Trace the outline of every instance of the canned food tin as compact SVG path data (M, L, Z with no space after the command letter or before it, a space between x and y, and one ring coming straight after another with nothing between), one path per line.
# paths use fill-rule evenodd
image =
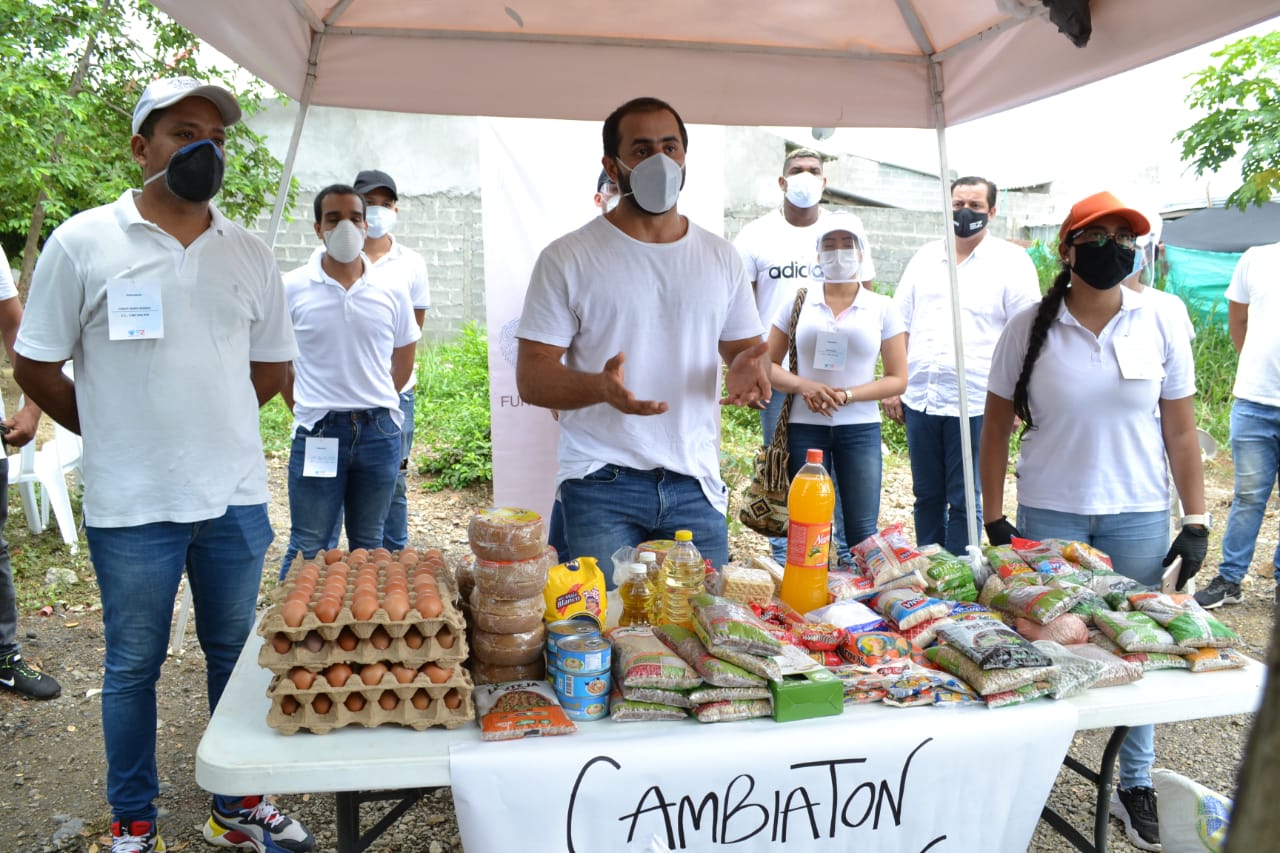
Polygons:
M562 697L558 697L565 714L572 720L581 721L598 720L608 715L608 696L604 695L587 699L566 699Z
M610 670L611 665L611 643L600 637L571 637L558 642L556 668L568 673L593 673Z
M548 667L560 668L559 663L559 644L565 640L577 637L600 637L600 630L594 620L573 618L549 623L546 628L546 647Z
M552 673L555 691L558 699L571 701L594 699L606 702L611 686L611 674L608 670L591 673L574 673L555 670Z

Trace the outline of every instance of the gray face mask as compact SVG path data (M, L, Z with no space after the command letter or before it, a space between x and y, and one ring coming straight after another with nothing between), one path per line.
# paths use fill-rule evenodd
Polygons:
M642 210L655 215L665 213L675 206L684 181L684 169L665 153L659 153L645 159L633 169L627 167L619 158L615 158L625 177L624 185L619 185L623 195L631 195L636 203Z

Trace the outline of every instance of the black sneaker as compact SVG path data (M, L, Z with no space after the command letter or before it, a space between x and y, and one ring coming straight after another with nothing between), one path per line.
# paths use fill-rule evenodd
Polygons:
M1206 609L1214 609L1224 604L1242 604L1243 598L1240 584L1228 581L1223 576L1217 575L1204 590L1196 593L1194 597L1197 603Z
M1129 789L1117 789L1113 792L1110 804L1110 814L1119 819L1124 826L1127 838L1131 844L1143 850L1154 851L1161 851L1155 790L1150 787L1136 786Z
M0 659L0 687L11 690L29 698L40 700L54 699L60 695L60 685L52 677L33 668L24 661L20 652L14 651Z
M261 853L305 853L314 847L315 841L312 835L301 823L286 816L262 796L247 796L241 799L214 796L211 814L204 827L203 834L206 841L216 846L245 849Z
M110 853L165 853L166 847L154 823L147 821L132 821L123 827L120 821L114 821L111 826L112 844Z

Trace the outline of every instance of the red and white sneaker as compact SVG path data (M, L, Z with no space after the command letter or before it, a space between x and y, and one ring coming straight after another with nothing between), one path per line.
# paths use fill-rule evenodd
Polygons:
M247 796L242 799L214 796L211 814L204 827L203 834L206 841L217 846L250 850L256 853L306 853L314 848L315 838L301 823L286 816L262 796Z

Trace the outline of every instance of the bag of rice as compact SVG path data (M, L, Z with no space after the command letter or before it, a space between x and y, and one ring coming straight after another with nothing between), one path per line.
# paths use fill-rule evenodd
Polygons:
M1022 574L1033 574L1033 570L1021 556L1010 546L997 546L989 545L984 548L983 552L995 572L1001 579L1006 581L1015 575Z
M641 721L668 721L685 719L689 714L684 708L625 698L619 691L615 690L610 695L610 717L616 722Z
M1249 660L1245 655L1234 649L1216 648L1202 648L1185 656L1190 671L1194 673L1225 669L1242 668L1246 666Z
M1189 669L1189 662L1182 656L1173 654L1156 652L1134 652L1121 655L1122 659L1141 666L1144 672L1149 672L1167 669Z
M943 549L938 548L927 555L928 565L924 572L928 585L927 589L938 598L947 600L971 602L978 598L972 569L968 563Z
M750 687L727 687L707 686L696 688L689 692L689 697L694 707L711 702L742 700L771 699L769 687L761 685Z
M942 617L916 624L909 628L903 629L899 632L917 648L924 648L936 642L938 629L945 625L950 624L956 620L949 616Z
M1075 604L1079 596L1062 589L1035 585L1031 586L1012 586L992 597L989 605L994 609L1044 625L1065 613Z
M1095 625L1110 639L1126 653L1145 651L1178 654L1185 652L1184 648L1179 645L1170 634L1150 617L1142 613L1131 612L1098 613L1094 617Z
M1207 613L1190 594L1178 593L1166 593L1141 589L1129 592L1127 596L1131 609L1145 613L1161 625L1166 626L1176 617L1185 613Z
M653 703L682 708L690 708L693 704L689 697L690 690L669 690L658 688L637 687L621 686L622 698L638 702Z
M713 656L739 667L746 671L772 681L777 681L783 679L781 668L775 657L761 656L738 652L727 649L719 649L714 652Z
M1122 685L1139 680L1144 676L1140 666L1125 660L1091 642L1086 644L1066 646L1067 650L1080 657L1103 664L1104 669L1092 686L1094 688L1099 688Z
M873 579L877 585L882 585L891 579L927 569L928 561L919 551L912 546L903 532L901 523L887 527L852 547L851 552L865 575Z
M954 623L939 628L938 635L941 642L954 647L967 658L983 669L1006 669L1048 666L1051 662L1029 642L1004 625L986 620Z
M694 716L702 723L724 722L769 716L772 714L772 699L752 699L750 700L725 700L696 705L693 710Z
M1050 679L1051 694L1055 699L1064 698L1081 693L1095 684L1107 668L1102 662L1089 659L1072 653L1065 645L1049 640L1036 640L1033 645L1050 658L1057 669L1056 675Z
M696 632L712 655L720 648L760 655L776 654L781 648L782 644L749 608L723 598L703 593L693 598Z
M1004 669L984 669L956 648L949 646L941 645L925 650L926 657L940 668L959 677L982 696L1013 690L1026 684L1047 680L1054 674L1052 665L1032 666ZM1049 661L1048 657L1036 651L1041 660Z
M881 593L872 601L880 613L888 617L900 631L908 630L921 623L937 619L949 615L951 606L947 601L921 596L909 590L891 590Z
M853 600L842 600L817 609L806 615L806 619L838 626L848 632L858 632L887 630L888 626L881 616L861 601Z
M677 625L669 624L653 627L653 633L663 644L676 653L687 663L695 668L704 681L717 687L749 687L765 684L765 679L736 665L712 656L695 633Z
M1044 625L1019 617L1016 621L1014 628L1018 634L1032 641L1051 641L1065 646L1087 642L1089 637L1088 626L1082 618L1072 613L1066 613Z
M1228 648L1237 646L1241 640L1238 635L1210 613L1203 611L1196 613L1184 613L1173 618L1165 627L1176 642L1185 649L1210 648Z
M473 689L473 699L481 730L481 739L487 741L510 740L533 736L546 736L575 733L577 727L565 714L550 684L540 679L492 684L478 684Z
M628 687L650 687L666 689L689 689L700 685L703 681L694 669L657 639L649 628L620 628L612 631L609 636L613 643L612 657L615 677L617 684Z

